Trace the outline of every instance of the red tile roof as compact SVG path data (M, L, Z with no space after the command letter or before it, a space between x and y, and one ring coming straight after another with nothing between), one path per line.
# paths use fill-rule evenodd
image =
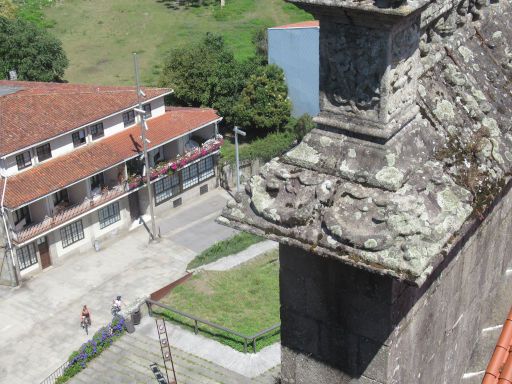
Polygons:
M318 20L315 20L311 21L307 21L290 24L280 26L272 27L272 29L283 29L302 28L318 28L319 26L319 22Z
M68 185L88 177L134 156L142 151L142 142L140 138L140 126L136 125L119 133L75 150L68 154L51 159L31 169L8 178L5 199L5 207L13 209L63 188ZM147 137L150 141L148 150L202 126L220 119L213 109L201 108L169 108L164 115L147 120L148 126ZM2 187L4 179L0 181L0 196Z
M133 106L137 103L137 95L134 87L97 86L60 83L47 83L0 80L0 156L2 156L49 139ZM159 88L143 88L146 95L142 100L147 100L168 94L172 90Z
M511 309L504 325L500 336L482 382L482 384L507 384L512 383L512 309Z

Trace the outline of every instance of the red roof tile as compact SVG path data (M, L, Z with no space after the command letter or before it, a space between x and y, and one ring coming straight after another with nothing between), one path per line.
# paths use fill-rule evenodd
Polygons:
M47 83L0 80L0 156L2 156L49 139L133 106L137 103L135 87L96 86L61 83ZM142 100L148 100L170 93L170 89L154 88L143 88L146 95Z
M16 208L67 186L68 185L88 177L134 156L142 151L142 142L140 138L140 126L136 125L117 134L75 150L70 153L47 161L28 170L8 178L5 199L5 206L10 209ZM148 149L154 148L169 140L180 136L190 131L219 119L220 118L213 109L201 108L169 108L164 115L147 120L148 126L147 137L150 141ZM2 185L4 180L0 180L0 196Z
M311 21L307 21L290 24L280 26L272 27L272 29L283 29L302 28L315 28L319 27L319 22L318 20L315 20Z
M504 325L493 354L487 368L482 384L499 384L512 383L512 308L504 324Z

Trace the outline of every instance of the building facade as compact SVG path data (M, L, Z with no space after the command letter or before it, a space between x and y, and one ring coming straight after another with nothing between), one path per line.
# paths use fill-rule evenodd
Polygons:
M67 84L0 81L0 103L2 123L0 146L0 190L2 204L5 252L5 264L12 261L19 278L57 263L68 254L97 248L123 231L136 227L148 211L149 200L146 182L149 171L156 214L216 186L215 167L222 139L217 133L217 124L221 119L213 109L187 108L167 108L164 103L164 97L172 92L168 89L144 88L141 93L146 131L150 169L145 170L140 122L142 110L136 111L138 104L136 89L132 87L103 87Z
M319 112L319 62L318 58L319 52L319 36L320 30L318 21L309 21L275 27L268 29L268 60L270 64L276 64L284 70L289 97L293 105L292 115L298 117L306 113L315 117Z

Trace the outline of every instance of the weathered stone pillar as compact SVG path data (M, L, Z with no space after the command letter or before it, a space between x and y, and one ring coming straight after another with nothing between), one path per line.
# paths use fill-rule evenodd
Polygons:
M295 2L312 13L320 20L320 104L321 112L317 120L319 124L341 129L358 134L372 136L383 139L388 139L407 123L413 119L419 111L416 102L417 81L420 71L419 49L420 33L420 9L412 8L395 10L387 8L385 12L375 7L366 8L345 6L343 2L323 1L319 2Z
M478 21L473 21L475 4L466 0L412 0L406 1L341 0L287 0L312 13L320 20L320 113L316 121L319 125L303 141L284 155L266 164L222 214L221 223L280 241L282 346L282 380L284 384L371 383L429 384L460 383L482 326L486 323L494 295L506 284L505 271L512 265L512 255L507 246L512 228L512 198L511 187L512 156L510 71L512 31L506 26L512 6L508 1L478 7Z

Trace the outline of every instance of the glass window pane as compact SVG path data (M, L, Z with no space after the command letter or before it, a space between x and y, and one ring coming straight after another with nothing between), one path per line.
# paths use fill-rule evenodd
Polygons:
M119 201L109 205L99 210L99 216L100 230L120 220L120 214Z

